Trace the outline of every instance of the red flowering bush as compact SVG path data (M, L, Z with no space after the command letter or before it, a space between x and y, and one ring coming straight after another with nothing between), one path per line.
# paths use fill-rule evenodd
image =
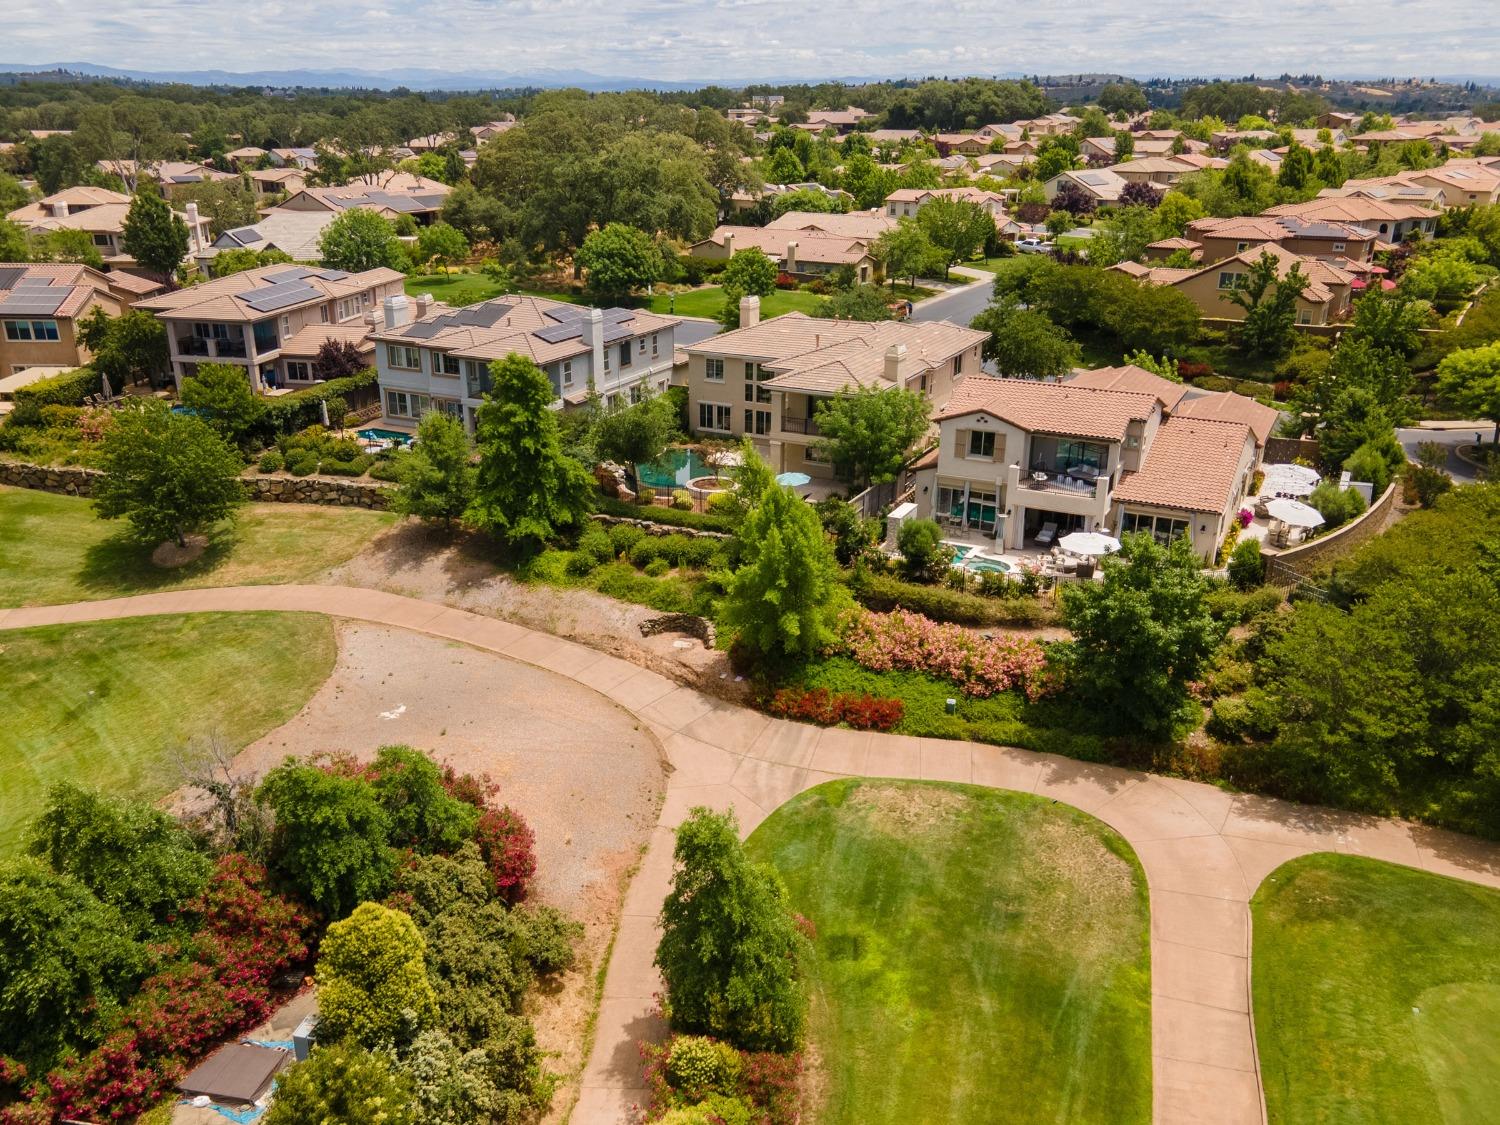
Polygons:
M833 725L843 722L856 729L889 730L899 723L904 714L904 701L850 693L833 694L822 688L807 689L792 687L778 690L769 702L772 713L788 718L823 725Z
M311 926L310 919L291 901L269 890L267 871L242 855L232 854L220 859L202 895L188 908L204 919L200 936L209 940L217 977L227 985L266 988L277 977L310 955L305 937Z
M487 808L481 813L475 833L475 840L494 879L497 894L511 906L525 900L536 869L534 833L518 813L508 806L497 809Z
M713 1092L741 1099L753 1107L756 1125L797 1125L800 1114L800 1082L802 1059L800 1054L739 1051L727 1044L715 1044L738 1056L737 1073L729 1089L710 1090L699 1088L685 1090L673 1088L669 1068L674 1044L679 1037L675 1036L663 1043L642 1041L639 1045L647 1094L646 1121L655 1121L679 1106L694 1104Z
M799 283L794 276L784 271L780 271L777 275L775 284L777 288L785 290L797 289Z
M874 671L902 670L929 674L955 682L968 696L983 698L1017 688L1034 701L1051 690L1051 680L1045 675L1046 657L1041 645L1028 637L1002 636L989 641L955 625L940 624L918 614L899 609L883 614L864 611L856 615L844 641L850 655L861 665Z
M442 784L450 797L482 809L486 807L490 797L498 792L500 786L487 775L458 774L450 763L442 766Z

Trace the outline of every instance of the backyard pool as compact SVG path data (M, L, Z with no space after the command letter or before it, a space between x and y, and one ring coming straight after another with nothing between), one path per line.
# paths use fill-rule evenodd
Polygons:
M685 487L690 481L700 477L710 477L715 475L715 471L696 451L685 449L671 449L655 462L637 464L636 469L638 479L643 485L664 489Z
M984 559L974 559L964 563L964 568L975 573L1009 573L1012 569L1010 564L998 560Z
M369 428L358 431L358 436L361 440L369 442L385 442L394 441L401 445L409 444L412 440L411 434L380 428Z

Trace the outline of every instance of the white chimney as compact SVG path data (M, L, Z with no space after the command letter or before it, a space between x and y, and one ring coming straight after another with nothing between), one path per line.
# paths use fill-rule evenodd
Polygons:
M760 298L756 295L748 295L740 298L740 327L744 328L753 327L760 323Z
M605 349L604 345L603 312L597 308L589 308L584 316L582 337L585 343L589 345L591 352L591 363L589 377L590 385L594 385L603 378L604 370L604 359Z
M797 271L797 257L798 241L792 240L787 242L785 252L785 269L788 274L795 274Z
M59 200L53 202L49 205L52 217L60 218L68 216L68 204L64 201Z
M189 229L191 246L194 253L202 250L199 208L196 202L187 202L186 207L186 222Z
M726 258L732 258L734 251L734 233L726 232L723 237L723 244Z
M386 330L396 329L411 323L411 306L406 296L397 294L384 299L384 325Z
M434 298L432 294L424 293L416 296L415 301L415 314L417 319L423 319L428 316L432 309L434 302Z
M907 357L907 347L901 343L889 346L884 355L883 375L886 381L898 385L900 377L900 369Z

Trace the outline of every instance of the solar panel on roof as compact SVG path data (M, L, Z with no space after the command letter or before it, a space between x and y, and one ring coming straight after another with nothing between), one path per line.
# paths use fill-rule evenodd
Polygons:
M49 277L32 275L19 278L15 283L14 288L18 290L33 289L44 289L52 287L56 279Z
M310 300L318 299L321 295L318 290L301 282L288 282L281 285L253 291L249 294L241 295L247 305L258 312L269 312Z
M419 321L406 326L401 335L406 338L425 339L432 338L451 326L437 321Z
M0 302L0 314L33 315L54 315L71 291L71 287L54 292L44 292L38 291L26 292L11 290L11 295Z
M481 305L460 310L457 315L456 321L459 325L492 327L513 310L514 305L487 302Z
M0 269L0 291L10 290L26 273L26 269L22 267L6 267Z
M303 267L294 267L265 275L264 280L276 284L283 284L295 281L299 282L316 272Z
M582 324L575 318L572 322L549 326L536 330L533 334L549 343L559 343L568 339L582 337Z
M330 268L321 268L323 269L310 270L304 271L304 276L317 276L324 280L333 281L346 279L351 276L347 271Z

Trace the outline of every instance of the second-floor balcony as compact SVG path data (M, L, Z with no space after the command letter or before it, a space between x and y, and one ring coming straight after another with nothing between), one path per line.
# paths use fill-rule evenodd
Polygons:
M208 339L191 336L179 337L177 343L178 354L184 356L200 356L207 357L212 353Z
M1085 497L1096 495L1102 487L1104 495L1108 495L1109 477L1098 470L1088 466L1075 466L1060 470L1054 465L1043 464L1021 474L1020 485L1028 490Z
M795 417L783 416L781 420L781 428L784 432L818 437L821 433L821 429L815 419L803 417Z

